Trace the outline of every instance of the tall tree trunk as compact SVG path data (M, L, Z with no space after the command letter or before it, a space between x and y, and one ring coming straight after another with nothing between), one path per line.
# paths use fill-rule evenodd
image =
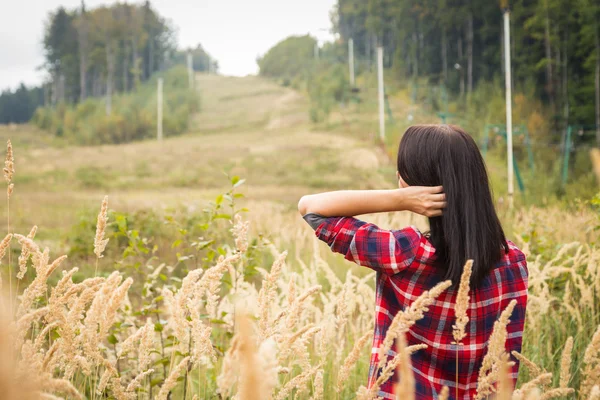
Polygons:
M87 96L87 35L87 26L81 26L79 33L79 89L79 101L84 101Z
M131 38L132 54L132 58L133 64L132 68L133 82L133 86L135 90L139 86L141 73L137 45L137 39L134 33Z
M566 127L568 128L569 122L570 112L570 108L568 88L568 55L569 33L569 27L566 23L565 33L564 48L563 56L562 75L562 95L564 104L563 109L563 115Z
M546 89L549 99L552 108L554 109L555 102L554 93L553 75L552 60L551 48L550 27L550 18L549 13L548 4L547 0L545 2L545 24L544 35L545 47L546 69Z
M556 56L555 64L556 68L552 68L553 72L554 80L553 84L555 93L555 99L560 105L561 99L556 97L558 96L564 98L564 91L562 75L564 68L563 58L565 58L567 50L566 47L566 43L562 44L562 46L560 40L553 51ZM555 37L560 38L560 35L557 28L555 31Z
M113 88L114 66L114 57L111 40L107 40L106 47L107 68L106 87L106 115L110 117L112 110L112 96Z
M51 102L52 106L54 106L58 103L59 99L58 95L59 91L58 89L59 87L59 80L58 76L59 76L57 72L54 72L53 74L51 93Z
M150 35L149 42L149 58L148 62L149 72L148 78L153 74L154 70L154 38Z
M498 61L501 66L501 70L502 76L505 76L505 61L504 63L505 58L505 54L504 35L504 24L502 24L501 34L499 38L500 42L501 54L501 59Z
M365 56L367 63L367 69L370 73L371 67L371 37L368 33L366 36ZM208 68L210 74L210 59Z
M421 21L419 21L417 30L418 34L418 47L417 58L418 66L421 67L421 62L422 54L424 53L423 48L424 50L424 34L422 33L421 26Z
M468 57L467 64L467 74L468 78L467 83L467 90L470 95L473 89L473 43L474 39L473 26L473 14L470 10L467 25L467 59Z
M463 60L463 40L461 35L459 33L458 44L458 60L460 79L460 95L463 96L465 92L465 78Z
M87 22L84 11L82 10L80 25L78 27L78 40L80 75L80 93L79 97L80 101L84 101L87 96L87 69L88 47L88 27Z
M127 43L124 43L124 52L123 67L122 92L126 93L129 89L129 84L128 80L129 74L129 48Z
M414 30L412 35L413 43L413 68L412 73L413 71L413 76L415 79L418 78L419 72L419 67L418 46L419 48L418 39L418 33Z
M600 147L600 38L599 25L596 19L595 26L595 43L596 57L595 80L595 106L596 132L597 146Z
M448 84L447 83L448 75L448 58L447 37L447 32L445 28L443 28L442 37L442 73L444 85Z
M48 107L50 103L50 98L49 100L50 94L50 85L49 83L45 83L43 86L43 101L44 107Z
M79 95L80 101L84 101L86 99L87 95L87 89L86 85L87 81L87 56L83 54L80 51L80 97Z
M61 72L59 76L59 82L58 99L59 103L61 103L65 102L66 85L66 81L64 73Z

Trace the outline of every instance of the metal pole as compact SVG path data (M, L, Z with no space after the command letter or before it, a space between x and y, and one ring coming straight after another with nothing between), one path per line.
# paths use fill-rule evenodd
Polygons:
M354 60L353 40L351 37L348 42L349 50L349 63L350 83L353 88L355 85L355 81Z
M194 78L193 65L193 61L192 52L188 50L187 57L187 66L188 70L189 86L190 89L193 89L194 85Z
M513 196L514 192L514 185L513 178L514 174L513 157L512 124L512 89L511 66L510 28L510 12L508 8L506 8L503 15L504 19L504 27L505 71L506 103L507 144L508 183L508 189L509 207L512 209L514 205L514 200Z
M163 78L158 78L157 101L157 140L161 141L163 137Z
M385 138L385 121L384 106L385 108L384 99L384 90L383 67L383 47L379 46L377 49L378 69L378 82L379 104L379 114L380 134L380 138L382 142Z

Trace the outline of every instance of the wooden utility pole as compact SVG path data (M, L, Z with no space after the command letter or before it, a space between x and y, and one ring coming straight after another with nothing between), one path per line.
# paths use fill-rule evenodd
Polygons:
M384 88L383 65L383 47L379 46L377 49L378 71L378 83L379 105L379 114L380 136L380 140L383 142L385 139L385 118L384 109L385 105L384 98Z
M187 54L187 66L188 70L189 88L192 89L194 88L194 79L193 62L193 58L191 50L189 50Z
M355 81L354 60L354 51L353 40L351 37L348 42L349 52L349 71L351 88L355 86Z
M514 200L513 196L514 192L514 186L513 177L514 173L513 160L512 114L512 88L511 65L510 27L510 11L508 7L506 7L503 14L504 22L504 34L505 76L506 98L506 121L507 143L507 164L508 176L508 194L509 206L512 210L514 204Z

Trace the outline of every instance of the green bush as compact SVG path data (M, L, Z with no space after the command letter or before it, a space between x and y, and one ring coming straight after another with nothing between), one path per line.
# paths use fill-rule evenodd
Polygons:
M133 92L125 94L114 94L112 101L111 113L107 116L105 99L89 99L76 105L61 104L55 108L39 108L31 121L40 128L52 132L57 136L63 136L72 143L84 145L114 144L146 139L156 135L157 101L156 97L157 77L155 76ZM164 136L174 136L182 133L187 129L191 114L199 110L200 103L198 94L188 89L188 76L185 67L177 66L164 73L163 130Z
M310 115L313 122L321 122L325 120L333 108L338 104L347 100L350 93L350 87L344 66L339 64L321 66L317 72L307 83L311 107L310 108Z

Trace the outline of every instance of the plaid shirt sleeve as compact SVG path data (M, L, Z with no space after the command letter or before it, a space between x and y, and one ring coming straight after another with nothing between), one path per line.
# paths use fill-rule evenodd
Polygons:
M366 267L391 275L398 273L403 269L408 267L413 261L419 246L421 235L415 227L409 227L399 230L384 230L371 223L367 223L352 217L332 217L325 219L316 229L316 236L330 246L331 250L344 255L346 259Z

